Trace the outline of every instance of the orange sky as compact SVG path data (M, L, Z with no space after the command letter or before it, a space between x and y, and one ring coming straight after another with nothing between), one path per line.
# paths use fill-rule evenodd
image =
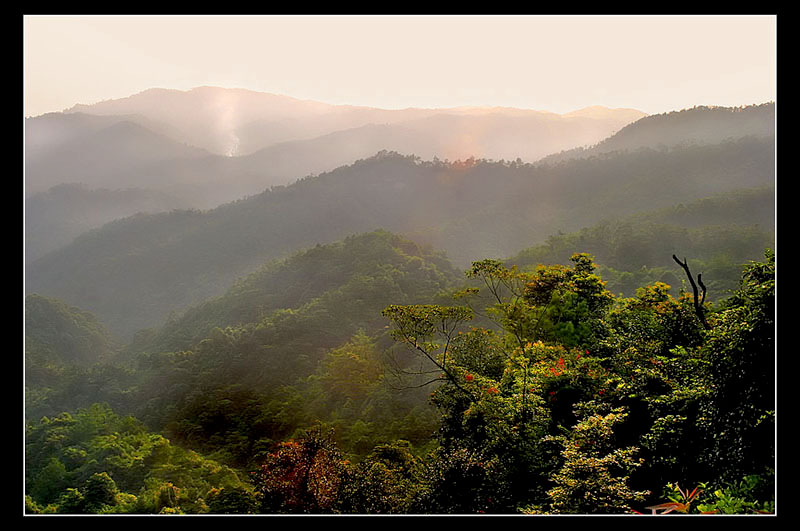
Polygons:
M76 104L123 97L154 87L184 89L207 85L243 88L326 102L390 108L474 105L509 106L564 113L591 105L635 108L652 114L699 105L745 105L776 100L777 16L231 16L126 16L27 16L23 17L24 113L27 117L62 110Z

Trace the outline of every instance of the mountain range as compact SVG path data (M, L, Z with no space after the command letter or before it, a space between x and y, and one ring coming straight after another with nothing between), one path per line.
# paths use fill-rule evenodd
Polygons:
M160 323L170 314L224 292L235 279L299 250L376 229L387 229L446 252L457 267L465 267L471 260L508 257L555 234L580 230L613 217L622 217L739 190L775 186L774 104L732 109L700 108L639 119L591 148L580 149L576 156L528 163L520 159L492 160L474 157L452 161L384 150L317 175L312 175L206 210L185 210L137 215L109 223L29 262L27 269L27 290L58 298L100 315L115 333L125 336ZM209 179L222 164L253 160L276 146L248 156L228 157L213 155L182 159L181 165L193 161L208 171ZM423 120L456 122L462 118L453 114L418 118ZM350 130L303 142L314 144L355 133ZM355 130L374 131L384 126L366 125ZM109 117L80 118L95 124ZM603 109L589 109L585 114L604 114ZM735 211L726 221L736 224ZM304 158L302 149L293 156Z
M627 513L658 507L674 482L712 485L718 499L692 498L697 511L773 512L774 480L774 251L776 240L776 140L774 103L732 108L698 107L657 115L593 107L563 115L494 108L389 111L314 103L276 96L206 87L187 92L158 90L26 120L25 277L25 512L41 514L316 514ZM688 294L695 277L703 290L703 305ZM587 458L601 463L584 475Z
M595 143L645 114L634 110L592 108L563 115L510 108L473 108L389 110L317 103L250 91L205 87L188 91L150 90L127 98L77 106L60 113L53 113L26 119L26 182L28 194L44 191L55 184L78 182L93 188L153 188L194 198L197 208L211 207L316 173L324 172L384 150L440 159L478 158L535 160L554 152Z
M591 107L565 114L500 107L472 107L392 110L322 103L239 89L202 87L187 91L152 89L125 98L86 105L80 104L64 111L25 119L25 186L28 223L26 257L29 261L70 242L77 234L136 212L154 213L180 208L207 209L366 158L384 150L444 160L478 158L534 161L552 153L591 145L645 115L638 110ZM120 196L111 201L122 207L115 216L99 199L96 190L103 190L103 197ZM41 218L36 204L45 202L62 217L49 214ZM66 184L72 185L69 197L50 189ZM159 196L159 202L135 200L133 190L141 196Z
M471 119L505 117L525 121L563 125L571 135L583 129L592 129L579 138L567 140L562 136L548 142L583 145L583 138L604 138L621 127L644 116L642 112L631 109L611 109L592 107L561 115L549 112L503 107L412 108L397 110L348 105L336 105L241 89L230 89L215 87L199 87L188 91L152 89L121 99L104 101L89 105L78 105L66 110L67 114L80 113L98 116L133 116L145 126L157 132L218 155L233 156L249 155L269 146L290 141L308 140L332 133L374 124L390 125L414 122L441 115L462 117L461 126L467 126L466 133L474 135L481 141L481 126L468 126ZM488 152L468 152L466 156L499 158ZM526 150L513 156L528 159ZM512 131L505 135L523 135L524 131ZM541 138L529 138L532 143L541 142ZM449 154L443 153L439 157L447 158Z

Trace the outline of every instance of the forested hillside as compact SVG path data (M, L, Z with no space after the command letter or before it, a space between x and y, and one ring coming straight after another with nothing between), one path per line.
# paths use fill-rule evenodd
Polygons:
M94 315L76 308L67 307L63 302L35 295L26 298L25 313L26 322L37 323L35 327L26 328L26 351L37 356L36 365L70 366L75 365L85 367L109 358L115 349L114 341L106 329L99 323Z
M775 103L765 104L734 108L718 107L698 107L645 117L624 127L617 133L592 146L580 147L544 157L540 162L551 163L581 157L589 157L616 151L628 151L643 148L660 148L665 149L678 145L693 145L714 144L730 139L748 136L769 138L773 136L775 131Z
M120 417L107 407L95 405L71 413L64 413L31 426L26 433L26 513L102 514L125 513L162 514L224 512L237 505L233 500L239 492L245 496L250 487L248 481L233 469L173 445L161 435L149 432L134 417ZM239 509L246 511L248 507L240 504Z
M80 235L114 220L140 213L155 213L188 208L191 204L185 199L150 190L138 189L113 190L109 189L90 189L84 185L72 184L59 184L46 191L30 195L25 201L25 239L26 261L30 262L69 243Z
M677 252L682 258L688 257L693 269L705 275L709 296L715 300L726 298L737 288L743 264L757 256L766 248L775 248L774 187L739 190L617 220L604 222L573 233L552 235L542 244L523 250L507 260L507 264L531 269L540 264L568 264L573 253L586 252L594 256L598 264L598 269L611 293L633 296L639 287L658 281L672 285L672 294L677 296L680 289L690 290L671 256Z
M352 444L362 445L386 432L427 440L434 429L426 402L427 393L416 390L391 392L382 381L384 371L391 369L377 344L386 333L386 320L379 314L387 305L400 302L410 304L441 300L459 281L461 277L444 258L410 241L385 232L374 232L302 251L285 260L273 262L235 283L225 295L205 302L159 328L142 332L110 363L93 365L89 370L76 370L43 388L37 384L28 396L39 398L27 407L32 419L66 409L75 410L99 401L114 404L116 409L144 420L153 430L164 431L196 449L224 452L240 466L259 457L251 451L312 422L315 415L329 416L323 408L334 408L337 415L371 412L358 417L360 430ZM320 395L316 379L356 378L352 371L366 370L365 381L350 381L349 387L362 387L361 392L337 394L338 383ZM27 325L33 334L50 323L31 314ZM244 424L238 416L251 409L260 420ZM70 394L88 381L95 381L90 393ZM29 305L40 299L29 297ZM228 405L220 410L220 399ZM29 359L39 352L33 348ZM420 407L424 413L411 413Z
M168 314L218 294L236 277L249 273L264 262L319 243L329 243L353 234L383 228L445 251L460 268L481 257L505 258L560 231L571 232L608 220L746 188L770 186L774 183L774 139L747 137L711 145L694 145L616 153L547 166L474 160L456 162L424 161L412 156L385 153L208 211L188 211L136 217L111 223L28 265L28 290L58 297L101 315L112 330L127 338L138 329L155 325Z
M336 293L341 290L378 290L387 292L380 297L388 297L390 291L392 299L424 300L447 288L460 276L442 254L419 246L413 242L383 231L378 231L348 238L340 242L323 246L319 245L299 252L286 259L272 261L253 273L236 281L224 295L203 302L160 328L155 342L159 348L170 350L187 348L205 337L213 329L259 322L278 310L292 309L307 311L320 303L319 297L342 297ZM355 299L347 304L353 306L352 311L337 317L341 319L365 319L358 324L365 326L376 318L366 291L360 291ZM370 288L372 281L381 283Z
M698 303L689 293L673 297L661 282L639 289L633 298L617 298L605 289L590 255L573 254L570 266L542 266L525 274L491 259L475 262L462 282L454 279L444 262L403 239L381 231L301 253L238 283L225 297L198 308L196 315L144 336L114 361L74 369L49 390L50 409L72 411L37 419L47 398L28 408L26 509L30 512L399 514L472 513L586 514L643 512L650 506L693 513L768 512L774 511L774 255L746 266L735 294L724 301ZM321 293L307 302L280 294L282 286L292 286L290 269L329 263L355 275L333 290L312 280ZM296 304L300 306L247 315L245 308L260 301L267 307ZM32 335L53 320L40 310L29 320ZM403 292L422 278L423 292ZM488 320L478 318L489 299ZM340 262L348 253L362 260ZM249 302L236 309L238 297Z

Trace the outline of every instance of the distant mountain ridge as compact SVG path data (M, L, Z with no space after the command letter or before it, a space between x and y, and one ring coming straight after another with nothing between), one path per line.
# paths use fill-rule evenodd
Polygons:
M667 148L681 144L715 144L728 139L749 136L764 138L774 137L776 116L774 101L760 104L733 108L727 107L709 107L703 106L644 117L625 126L617 133L592 146L578 147L545 157L538 162L551 163L577 158L596 156L613 152L639 149L644 147L657 148Z
M44 192L40 192L27 197L25 201L25 253L26 261L30 262L68 243L83 233L101 226L110 221L140 213L154 213L188 208L192 205L184 199L156 191L141 189L112 190L100 188L90 189L83 185L73 184L59 184Z
M631 109L588 108L562 115L549 112L503 107L466 107L392 110L346 105L334 105L245 90L201 87L188 91L152 89L127 97L88 105L79 104L61 113L50 113L25 120L25 186L26 198L62 184L80 184L88 189L119 190L139 189L181 198L184 206L207 209L315 174L323 173L386 150L428 159L463 160L470 158L532 161L553 153L597 142L645 114ZM89 218L105 222L113 219L89 212Z
M26 147L25 160L26 192L30 194L44 191L59 184L78 183L94 188L151 188L165 191L163 176L159 169L149 172L147 168L175 160L191 160L213 157L209 152L177 141L169 137L151 130L138 119L129 115L96 117L91 115L65 115L50 114L26 122Z
M545 111L496 107L414 108L396 110L348 105L336 105L249 90L212 87L200 87L186 91L163 89L150 89L128 97L91 104L78 104L63 112L99 115L136 115L155 123L167 124L159 133L181 135L177 139L219 155L246 155L280 142L307 140L337 131L351 129L371 124L396 124L443 114L462 116L514 116L536 121L545 120L567 121L589 119L602 121L605 125L598 141L623 126L647 114L630 109L605 109L599 113L597 107L573 112L563 116ZM472 152L466 156L497 158L491 153Z

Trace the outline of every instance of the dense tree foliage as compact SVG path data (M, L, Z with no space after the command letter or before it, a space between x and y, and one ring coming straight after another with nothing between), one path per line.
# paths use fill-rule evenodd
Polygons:
M710 331L701 326L690 295L672 298L667 285L657 283L639 290L634 298L615 300L605 289L588 254L573 255L574 266L541 266L536 272L520 272L493 261L476 262L469 274L480 276L496 301L492 310L504 333L501 341L467 342L478 351L466 356L460 352L460 337L491 332L475 329L460 334L452 324L470 317L458 307L389 307L385 313L395 324L395 337L428 358L441 370L443 383L433 395L443 414L439 451L433 454L427 510L441 512L621 513L657 506L668 485L710 485L720 500L727 488L750 497L740 500L740 507L768 507L773 495L774 454L774 255L768 253L765 261L748 266L737 294L709 312ZM500 356L504 369L482 371L470 361ZM716 501L705 498L696 506L713 512ZM748 489L736 487L738 481L747 481ZM688 503L678 508L688 512Z
M111 335L93 314L67 305L61 301L36 295L29 295L25 301L25 318L27 322L36 322L36 327L26 327L26 356L34 359L36 365L55 365L59 366L76 365L85 367L110 359L115 347L114 340Z
M44 417L38 423L29 425L26 435L26 488L28 512L81 514L88 513L201 513L210 511L205 499L224 489L238 489L251 493L251 487L232 469L170 444L163 436L147 431L141 423L132 417L119 417L106 406L98 404L74 414L66 413L50 418Z
M774 346L775 254L747 265L733 297L705 305L708 330L699 321L692 296L659 281L642 287L631 298L612 295L589 253L574 253L568 265L553 264L521 269L492 258L474 263L459 291L447 262L404 239L380 231L311 250L269 265L233 286L227 293L138 338L114 364L106 341L95 363L53 355L59 336L80 337L79 330L99 332L91 315L43 298L31 298L30 312L30 349L49 355L29 358L30 374L58 362L58 378L29 381L26 446L26 510L31 513L356 513L360 514L503 513L759 512L774 510ZM71 327L50 325L71 314Z
M727 481L737 481L744 475L756 475L769 478L774 465L775 395L776 360L775 355L775 255L768 252L766 261L751 264L745 269L740 290L722 306L715 316L714 326L700 352L710 365L711 386L707 406L706 428L713 438L712 453L708 465Z
M26 415L30 422L100 402L111 404L115 411L140 418L148 428L168 436L171 440L238 467L255 466L274 444L291 436L297 430L318 423L337 428L337 441L345 450L365 454L377 444L387 444L401 437L424 447L436 427L437 417L423 388L399 387L384 375L404 360L402 355L391 359L383 353L390 344L380 310L392 302L414 303L433 300L455 284L456 272L442 256L405 239L380 230L302 252L268 265L236 283L225 296L207 301L165 324L160 330L144 331L108 364L66 367L48 388L30 379ZM32 318L25 325L34 334L48 323ZM44 369L34 364L31 375Z
M112 363L118 347L116 340L92 313L67 305L61 301L36 295L29 295L25 300L25 395L26 417L37 420L42 416L51 416L96 402L105 402L119 406L125 390L132 383L130 371Z

